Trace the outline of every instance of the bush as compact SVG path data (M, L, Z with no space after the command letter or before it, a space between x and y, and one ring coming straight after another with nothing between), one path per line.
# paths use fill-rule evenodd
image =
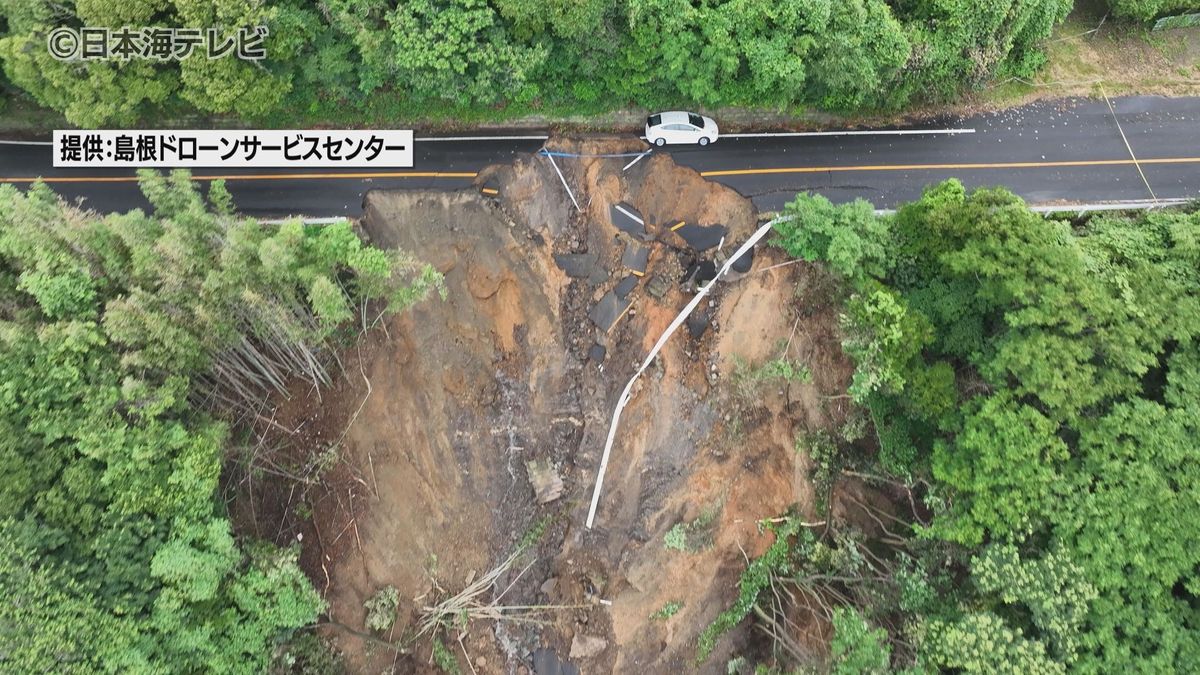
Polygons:
M365 624L368 629L375 631L384 631L391 627L394 622L399 603L399 597L398 590L392 586L386 586L378 591L370 598L363 603L367 613Z

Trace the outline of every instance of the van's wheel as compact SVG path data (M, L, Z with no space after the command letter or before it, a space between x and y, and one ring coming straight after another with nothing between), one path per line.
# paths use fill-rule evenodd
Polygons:
M700 146L705 146L709 144L709 139L706 137L700 137L699 141L698 142Z
M660 147L664 146L665 144L665 139L660 137L660 138L655 139L654 144L655 146Z

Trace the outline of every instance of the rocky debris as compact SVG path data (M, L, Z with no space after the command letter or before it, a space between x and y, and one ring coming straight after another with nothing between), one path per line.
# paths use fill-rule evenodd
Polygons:
M655 298L661 300L669 290L672 283L666 274L656 274L647 285L647 291Z
M564 487L562 479L548 461L538 459L526 461L526 467L530 483L533 488L538 505L545 504L558 499L562 495Z
M594 657L606 649L608 644L607 640L602 637L596 636L589 636L576 633L572 641L569 655L571 659L578 659L582 660Z

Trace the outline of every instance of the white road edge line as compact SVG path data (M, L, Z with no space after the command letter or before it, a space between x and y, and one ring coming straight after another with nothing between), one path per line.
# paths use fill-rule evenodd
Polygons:
M860 136L883 135L947 135L970 134L976 133L975 128L965 128L963 129L946 129L926 130L914 129L892 130L853 130L831 131L797 132L732 133L720 134L719 138L758 138L781 137L810 137L833 136Z
M720 138L751 138L796 137L847 136L892 135L952 135L977 133L973 127L966 129L947 129L925 130L915 129L893 130L851 130L835 131L738 133L721 134ZM550 135L515 135L513 136L472 136L450 137L416 137L413 142L460 142L530 140L548 140ZM53 145L48 141L24 141L0 140L0 145ZM644 141L646 136L639 136Z
M793 216L785 215L778 217L763 225L728 259L714 278L698 292L666 329L640 366L627 383L619 398L612 417L594 488L586 525L587 529L592 529L598 505L607 466L615 438L621 413L630 400L633 386L636 381L654 360L667 341L700 302L723 277L737 260L773 229L774 225L785 220L791 220Z
M547 135L530 135L526 136L475 136L453 137L415 137L413 142L434 142L457 141L478 141L521 140L547 140L551 137Z

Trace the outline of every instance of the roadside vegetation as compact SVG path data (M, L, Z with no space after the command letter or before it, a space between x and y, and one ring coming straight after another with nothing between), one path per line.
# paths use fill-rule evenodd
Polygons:
M1166 68L1177 35L1146 34L1153 18L1200 8L1200 0L990 0L967 2L857 0L818 3L714 0L697 4L646 0L590 0L543 3L526 0L456 0L447 3L334 0L313 5L295 0L190 2L38 2L0 2L0 110L8 130L27 133L68 123L83 127L131 125L152 120L158 124L196 124L197 119L271 126L408 123L466 125L522 119L593 121L622 110L656 108L749 109L797 115L820 110L844 115L885 114L969 98L1006 103L1045 89L1058 96L1075 95L1090 79L1133 80L1117 90L1155 93L1177 79L1196 80L1189 61ZM184 61L61 62L47 54L46 35L57 26L268 26L267 59L259 63L195 56ZM1084 38L1104 18L1104 41L1097 44ZM1120 58L1130 50L1147 52L1146 58ZM1076 53L1093 49L1101 56L1079 59ZM1098 60L1113 62L1089 76ZM1196 29L1163 32L1191 37Z
M1141 21L1122 15L1101 0L1078 0L1069 16L1055 28L1053 35L1043 43L1047 64L1031 77L1008 76L995 78L978 92L968 95L968 105L999 107L1019 104L1033 99L1084 96L1153 94L1171 96L1192 96L1200 94L1200 25L1167 30L1153 30L1154 21Z
M185 171L165 176L147 171L140 184L154 211L98 216L67 205L42 183L26 192L0 185L0 474L0 595L0 671L69 673L128 672L264 672L282 642L321 613L325 605L297 565L298 550L235 537L217 486L234 427L290 381L320 386L330 378L327 348L343 325L360 327L381 312L402 310L440 286L440 278L431 268L363 245L347 223L309 228L295 221L274 227L232 214L224 184L213 182L206 202ZM286 651L285 658L314 660L312 638Z
M799 107L838 111L895 110L914 102L944 102L995 77L1030 77L1046 61L1040 46L1071 8L1071 0L957 2L864 0L780 3L774 0L675 2L659 0L601 0L534 2L527 0L455 0L443 3L330 0L316 6L295 0L231 1L216 2L0 3L0 60L9 85L79 126L130 125L140 120L185 119L198 115L230 116L256 123L298 124L325 121L452 120L458 123L511 119L525 115L587 115L629 107L736 106L776 109ZM56 26L268 26L267 59L261 63L196 57L181 61L57 61L46 50L46 33Z
M843 346L857 364L848 394L872 422L867 434L854 443L831 443L822 464L846 516L837 518L826 504L827 522L801 523L791 514L767 524L776 541L742 576L739 598L699 642L701 660L712 648L712 638L749 615L769 637L779 665L804 665L813 657L796 642L802 625L833 626L831 664L839 672L884 672L884 667L971 673L1184 672L1197 662L1200 589L1198 436L1200 419L1200 213L1193 209L1097 215L1072 221L1043 217L1003 188L968 191L951 179L891 216L875 217L863 203L835 207L819 196L800 195L787 209L799 218L779 225L778 244L794 255L829 266L844 278Z

